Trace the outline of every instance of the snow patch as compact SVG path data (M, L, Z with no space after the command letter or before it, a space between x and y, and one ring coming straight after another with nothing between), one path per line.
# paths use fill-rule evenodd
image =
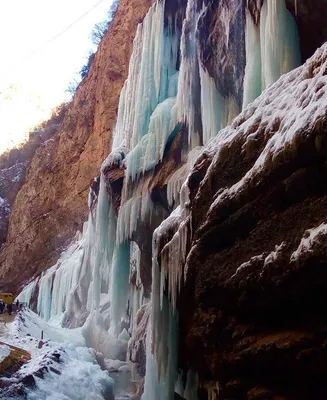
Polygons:
M0 345L0 362L2 362L8 355L9 357L9 355L11 351L9 346L4 345Z
M307 254L312 252L314 247L323 241L325 241L327 236L327 223L323 223L315 228L306 231L304 236L301 241L299 246L296 251L292 253L290 260L292 262L299 260Z

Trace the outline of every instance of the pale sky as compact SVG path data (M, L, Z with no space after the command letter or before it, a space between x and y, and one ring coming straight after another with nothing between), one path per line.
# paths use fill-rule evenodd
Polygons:
M12 142L20 140L28 130L49 115L49 110L63 101L68 96L65 91L78 72L85 63L92 45L90 34L95 23L105 20L113 0L104 0L66 32L49 44L45 44L75 21L99 2L98 0L0 0L0 52L1 56L0 69L0 153ZM13 88L8 97L8 90L9 86Z

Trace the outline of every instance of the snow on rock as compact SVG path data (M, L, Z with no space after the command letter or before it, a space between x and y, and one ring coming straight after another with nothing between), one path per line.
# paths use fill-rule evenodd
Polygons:
M49 372L41 378L35 377L36 388L27 389L27 400L33 400L45 399L52 400L78 400L85 398L96 400L114 400L113 387L113 381L106 371L102 371L86 348L77 348L74 350L70 350L60 353L61 363L60 368L50 368Z
M26 162L20 162L22 163L17 163L12 166L8 168L1 169L0 172L0 187L2 190L5 188L9 189L9 185L11 185L20 181L24 178L25 172L28 165L28 163Z
M129 151L126 146L120 146L112 151L105 160L102 165L101 169L102 173L106 174L106 171L111 169L124 167L124 161Z
M4 345L0 345L0 362L2 362L10 353L10 348L8 346Z
M267 89L236 118L231 125L220 131L216 137L212 139L196 163L188 179L190 182L197 179L197 175L203 164L210 165L205 169L204 177L198 186L193 203L205 203L209 206L205 220L202 225L198 235L217 219L224 218L226 208L236 206L243 201L247 201L256 194L262 184L283 168L287 170L293 168L295 172L300 164L299 148L318 153L323 150L321 134L318 127L326 120L327 94L327 45L325 44L302 66L281 77L276 83ZM214 177L224 173L224 161L229 159L234 151L238 151L241 145L241 156L249 169L240 166L239 170L241 175L236 179L231 180L231 185L212 185ZM213 201L208 201L208 190ZM192 251L197 252L195 247Z
M314 252L315 248L321 246L321 243L326 241L327 237L327 223L323 223L317 227L310 229L306 231L304 236L301 241L299 246L296 251L292 253L290 261L293 262L299 262L303 258L304 258L309 254Z
M189 201L186 195L181 204L181 218L177 228L172 225L173 214L156 231L154 237L157 241L164 231L170 231L170 237L160 249L164 255L163 247L166 246L167 257L161 255L161 268L169 270L168 278L170 295L174 303L176 299L176 291L180 283L179 278L185 258L184 276L186 280L189 267L200 243L196 240L191 249L185 249L195 236L199 237L214 221L227 215L226 210L235 203L235 208L239 207L240 202L255 195L261 184L281 166L291 168L300 145L309 141L314 143L313 151L319 152L321 148L321 141L317 127L326 120L327 94L327 44L325 44L302 66L281 77L278 81L267 89L238 116L231 125L222 130L208 144L206 148L198 158L184 185L193 190L192 208L189 212ZM232 155L235 148L239 152L239 145L241 149L240 157L247 163L248 168L240 167L240 176L230 184L212 185L216 181L220 182L218 176L224 173L224 160ZM272 264L278 264L285 244L281 243L273 252L260 255L241 265L233 277L248 268L253 267L253 263L261 265L260 269L263 276ZM206 216L200 226L194 225L196 208L201 209L201 215ZM205 168L204 176L194 190L193 181L198 182L198 174ZM191 223L192 231L186 224L187 217ZM170 193L169 199L172 203L173 197ZM208 207L206 215L203 207ZM174 243L179 243L178 250ZM295 164L294 170L300 167Z
M246 276L248 276L250 267L252 270L254 262L255 263L259 263L261 264L264 259L265 258L263 254L260 255L252 257L249 261L242 263L237 269L235 273L235 274L232 275L230 279L232 280L233 279L238 275L243 274Z
M247 173L241 181L222 193L212 205L212 209L226 197L231 197L244 188L248 182L261 174L267 169L272 168L282 154L287 148L291 149L302 136L311 132L318 123L326 117L327 93L327 77L325 73L327 66L327 44L318 49L314 56L302 66L282 77L272 86L268 89L237 117L231 125L220 132L217 137L212 140L210 147L215 149L216 154L215 159L220 158L222 148L230 143L237 137L241 136L245 137L244 151L251 141L258 140L260 135L264 135L269 138L263 150L253 166Z
M276 245L274 250L269 253L265 253L251 257L251 259L243 263L238 267L236 271L231 277L228 281L234 281L239 283L243 279L248 279L251 274L258 275L259 279L265 277L265 274L269 274L269 269L278 263L283 256L283 251L286 247L286 243L284 242L279 245Z
M11 396L19 387L27 399L32 400L46 399L51 400L78 400L84 398L114 400L113 390L114 382L109 376L108 372L101 369L92 353L86 347L80 329L67 329L51 326L30 310L24 310L18 315L5 336L0 338L8 343L27 350L31 353L32 359L21 367L22 368L6 381L6 393ZM7 346L0 346L0 354L7 354ZM42 331L44 339L40 341Z
M5 199L1 197L0 198L0 207L6 209L6 210L10 210L10 207L8 202L7 199Z
M25 309L23 312L19 313L12 325L10 327L12 337L16 337L19 338L14 341L16 345L30 351L34 352L35 343L40 340L43 332L43 339L47 341L49 340L70 347L84 346L85 342L80 328L72 329L63 328L50 325L36 314L29 309Z

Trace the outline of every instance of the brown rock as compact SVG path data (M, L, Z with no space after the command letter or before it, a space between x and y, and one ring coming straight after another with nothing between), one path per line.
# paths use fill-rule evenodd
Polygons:
M15 291L29 278L45 269L55 261L60 250L82 225L87 217L87 196L90 181L98 174L101 163L110 150L112 131L115 124L120 91L127 76L132 46L137 24L142 21L152 2L151 0L121 0L118 11L108 33L101 42L88 76L81 84L59 132L55 133L54 140L39 148L33 159L26 178L26 182L18 194L12 210L6 244L2 249L0 255L0 279L2 288Z
M197 371L203 384L216 381L219 387L219 399L292 399L301 400L326 398L327 322L325 310L327 302L327 247L326 243L327 175L327 147L326 143L327 121L324 107L317 119L299 128L298 136L265 158L262 168L253 168L271 138L280 133L285 122L277 115L269 114L269 125L264 123L264 115L274 97L267 90L265 107L257 107L260 99L236 118L230 128L237 131L231 140L225 142L215 151L208 150L198 159L189 181L191 203L192 239L187 257L187 280L178 303L180 322L180 361L183 367ZM304 75L289 73L298 81L279 86L285 76L269 90L293 91L304 76L308 85L313 84L318 73L325 75L327 54L323 47L303 68ZM326 84L314 89L326 93ZM237 386L230 382L241 382ZM302 105L302 98L296 100ZM249 118L256 115L250 123ZM243 130L245 120L247 128Z

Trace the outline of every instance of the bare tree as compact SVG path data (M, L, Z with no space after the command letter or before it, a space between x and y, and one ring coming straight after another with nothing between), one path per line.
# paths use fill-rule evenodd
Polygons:
M108 31L109 26L109 22L108 20L104 20L104 21L98 23L94 26L92 31L91 34L91 39L93 43L93 44L98 45L107 31Z
M104 36L108 31L112 21L114 18L117 12L120 0L114 0L112 4L108 13L107 19L96 24L93 29L91 33L91 39L93 43L93 44L98 45Z

